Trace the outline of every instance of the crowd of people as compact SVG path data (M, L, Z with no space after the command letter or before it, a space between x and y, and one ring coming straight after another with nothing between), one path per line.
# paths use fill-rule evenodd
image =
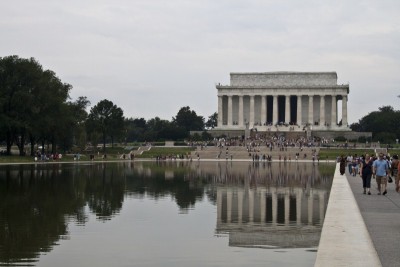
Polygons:
M38 150L35 154L34 161L42 161L57 160L61 160L63 155L60 153L42 153L39 151Z
M246 148L251 147L253 148L259 146L266 146L272 149L274 148L297 147L315 147L323 145L321 144L326 144L334 140L311 138L307 138L302 136L295 138L285 138L284 136L280 136L276 134L272 135L258 134L254 134L256 135L246 138L242 137L226 138L214 138L211 144L209 143L201 143L201 146L213 145L218 147L235 146L245 146Z
M372 156L368 154L359 156L357 154L339 157L338 160L340 163L340 174L344 175L347 169L350 175L355 176L359 176L362 178L363 194L371 195L371 179L375 179L377 184L378 195L387 195L387 185L395 180L396 192L400 192L400 184L399 186L400 174L398 171L400 167L400 163L398 155L393 155L391 158L389 155L385 155L382 153L378 153L378 157Z

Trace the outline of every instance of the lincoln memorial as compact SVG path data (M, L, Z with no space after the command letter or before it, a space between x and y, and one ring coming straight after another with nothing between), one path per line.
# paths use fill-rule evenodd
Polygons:
M351 131L348 126L347 113L347 104L349 89L349 84L337 84L337 72L266 72L264 73L230 73L230 85L215 85L218 92L218 126L214 129L221 131L254 129L260 132L278 131L283 132L302 132L306 130L319 131Z

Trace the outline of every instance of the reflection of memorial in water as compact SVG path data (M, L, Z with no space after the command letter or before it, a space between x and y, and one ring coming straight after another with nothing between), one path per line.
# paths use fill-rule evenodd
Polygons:
M311 190L310 195L306 195L301 188L285 188L255 189L224 188L222 187L217 189L217 233L229 233L230 245L235 246L254 246L277 247L283 248L292 247L312 247L318 245L319 238L327 201L327 192L322 190Z
M217 205L217 234L229 233L229 242L230 246L291 247L317 246L334 167L322 174L329 165L321 167L310 164L282 163L222 162L191 162L187 161L135 162L113 164L48 164L0 166L0 247L0 264L33 264L39 259L41 254L49 253L60 240L69 238L68 224L74 223L83 227L93 214L97 220L106 223L119 215L126 198L140 199L145 198L154 199L167 198L176 203L181 213L188 213L200 202L210 201L210 205ZM207 215L205 219L215 220Z
M319 239L329 195L329 189L331 185L332 174L326 175L320 173L318 165L309 164L285 163L266 164L252 163L239 165L228 162L218 163L216 169L214 164L215 181L219 182L217 189L217 223L216 230L218 234L225 233L229 234L229 246L237 246L275 248L315 247L318 246ZM202 166L200 170L205 171L208 167ZM211 166L208 171L212 171Z

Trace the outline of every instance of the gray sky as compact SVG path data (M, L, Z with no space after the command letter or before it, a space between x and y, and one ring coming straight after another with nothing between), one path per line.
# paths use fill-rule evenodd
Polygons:
M398 111L400 103L399 91L400 77L400 0L394 0L274 0L67 0L2 0L0 11L0 56L17 55L24 58L34 57L47 69L53 70L63 81L72 85L71 97L74 101L79 96L87 96L93 105L103 99L108 99L123 109L126 117L142 117L149 119L156 116L169 120L184 106L189 106L200 115L207 117L217 111L217 98L216 83L229 84L229 72L314 71L337 71L339 84L350 83L350 93L348 103L349 123L356 122L364 116L384 105L391 105Z

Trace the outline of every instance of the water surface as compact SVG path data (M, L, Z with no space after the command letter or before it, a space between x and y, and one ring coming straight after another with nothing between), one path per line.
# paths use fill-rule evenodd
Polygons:
M313 266L333 176L334 165L305 163L201 162L171 162L133 162L113 163L33 165L0 166L0 265L65 266Z

